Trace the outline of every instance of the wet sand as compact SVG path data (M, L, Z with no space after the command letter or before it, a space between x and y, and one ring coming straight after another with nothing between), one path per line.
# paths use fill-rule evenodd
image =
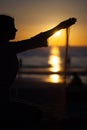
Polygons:
M11 100L14 101L21 102L39 108L43 113L43 121L39 125L41 130L58 130L67 129L71 129L71 127L68 127L72 125L72 129L79 128L79 129L83 129L87 128L86 122L87 116L87 102L87 86L85 83L84 88L78 89L69 88L65 88L64 84L50 83L43 82L31 79L32 80L30 80L26 78L20 78L20 77L16 79L10 91L11 92L10 95Z
M60 119L64 118L65 115L64 114L66 101L65 86L64 88L63 84L51 83L41 82L43 81L30 80L26 78L17 78L14 83L11 89L11 99L13 100L17 100L25 102L31 105L39 107L44 113L44 118L56 118Z

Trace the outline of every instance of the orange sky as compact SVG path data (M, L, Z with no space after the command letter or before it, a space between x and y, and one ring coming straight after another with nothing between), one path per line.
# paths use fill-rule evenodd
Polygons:
M79 46L77 45L83 46L87 46L87 6L87 1L85 0L46 0L13 0L15 1L10 0L6 1L7 0L0 0L0 11L1 13L10 15L14 17L15 19L15 20L16 27L18 30L15 41L16 40L20 40L24 39L29 38L39 33L47 30L57 25L58 23L71 17L76 17L77 19L77 23L70 28L69 44L72 46ZM62 33L56 38L55 38L58 45L65 45L65 30L62 30Z

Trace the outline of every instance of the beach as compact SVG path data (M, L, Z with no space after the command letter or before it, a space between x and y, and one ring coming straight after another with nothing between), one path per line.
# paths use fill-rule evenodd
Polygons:
M86 122L87 116L87 102L87 85L85 84L83 88L71 88L65 87L63 83L54 83L44 82L32 79L20 77L17 77L13 85L12 85L10 93L11 99L13 101L21 102L25 104L28 104L35 107L39 108L43 113L43 119L41 124L39 124L40 129L45 130L61 130L66 128L68 129L72 128L67 124L69 123L71 126L73 123L73 128L76 127L80 129L83 128L83 129L87 128Z
M62 119L64 115L63 112L64 114L65 108L65 89L63 85L54 83L52 84L53 83L48 83L40 81L40 82L32 80L32 81L26 78L27 79L19 78L18 77L12 87L13 89L12 97L14 98L15 97L18 99L20 99L24 101L24 100L30 104L33 105L35 105L41 108L46 115L44 115L44 118L51 118L48 116L51 116L53 118L57 118L55 117ZM57 114L58 112L58 116Z

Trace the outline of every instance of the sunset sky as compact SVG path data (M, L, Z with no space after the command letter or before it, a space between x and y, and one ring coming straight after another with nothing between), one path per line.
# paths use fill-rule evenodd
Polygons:
M15 18L15 21L16 27L18 30L15 41L16 40L20 40L24 39L29 38L39 33L47 30L55 26L62 21L67 19L71 17L73 17L77 18L77 20L76 24L71 27L70 30L70 39L69 44L72 45L78 45L82 46L86 45L87 47L87 0L0 0L0 13L10 15ZM60 45L65 45L65 34L66 34L65 30L62 30L60 34L57 36L54 37L59 39L57 39L57 44Z

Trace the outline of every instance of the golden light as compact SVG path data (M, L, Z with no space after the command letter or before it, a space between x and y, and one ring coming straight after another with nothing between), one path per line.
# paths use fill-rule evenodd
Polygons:
M48 46L59 46L57 45L61 46L59 45L64 46L65 42L66 35L64 34L66 34L65 31L66 30L62 30L58 31L52 35L52 36L48 38Z
M55 82L55 84L58 80L59 76L56 74L52 74L54 75L50 75L51 80Z
M61 61L60 59L58 47L54 46L56 47L51 47L50 54L48 61L48 65L49 63L52 67L51 66L50 71L55 72L57 72L61 70L61 65L60 67Z
M54 46L56 47L51 47L50 54L48 62L48 64L52 65L51 66L49 70L49 71L53 72L57 72L62 70L61 65L61 61L59 53L59 51L58 47ZM62 82L62 77L61 79L60 75L56 74L51 74L48 78L47 80L54 83Z
M58 37L59 36L61 35L61 30L56 32L55 32L53 36L57 37L56 36Z
M49 69L53 72L58 72L60 69L60 65L59 67L60 61L59 57L51 55L49 58L48 64L49 63L52 67Z
M52 74L52 76L51 74L47 80L53 82L51 83L55 83L62 82L60 76L57 74Z

